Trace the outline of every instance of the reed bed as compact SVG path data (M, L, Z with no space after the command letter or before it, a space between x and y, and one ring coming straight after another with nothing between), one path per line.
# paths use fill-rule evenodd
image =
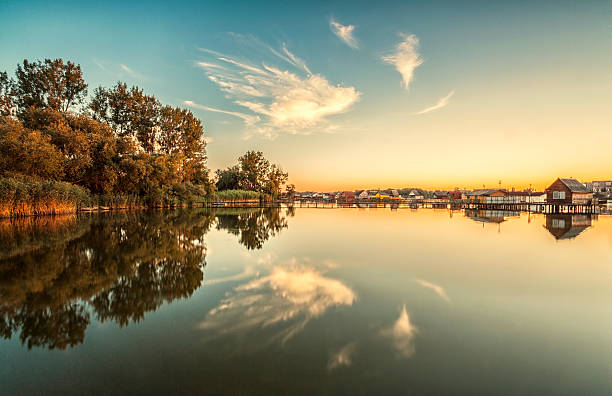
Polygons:
M76 213L79 208L90 203L91 199L87 190L69 183L54 181L42 181L26 178L6 177L0 179L0 217L16 217L40 215L48 215Z

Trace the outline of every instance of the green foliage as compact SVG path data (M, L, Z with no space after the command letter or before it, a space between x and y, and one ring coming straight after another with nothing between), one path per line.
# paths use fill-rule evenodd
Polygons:
M206 146L201 122L188 110L162 105L153 95L147 95L138 87L128 88L126 84L119 82L112 88L97 88L88 107L88 114L72 112L76 106L82 104L87 93L80 66L60 59L52 60L47 59L43 62L30 62L26 60L18 66L13 80L4 72L0 74L0 176L14 174L49 180L68 182L85 188L111 206L146 204L156 206L193 201L211 194L215 189L206 166Z
M5 72L0 72L0 117L5 116L11 115L13 107L11 93L12 81L8 78L8 74Z
M234 189L238 189L268 194L272 196L277 196L281 194L282 186L288 181L288 173L284 172L280 166L275 164L271 164L264 156L262 152L257 151L249 151L238 159L239 164L224 169L216 170L217 180L216 186L218 190Z
M16 72L16 81L13 85L12 95L15 103L19 110L25 111L31 107L40 108L48 108L53 110L66 112L74 105L80 104L87 95L87 85L84 81L80 66L69 61L65 64L62 59L45 59L44 62L37 61L31 62L24 60L22 65L18 65Z

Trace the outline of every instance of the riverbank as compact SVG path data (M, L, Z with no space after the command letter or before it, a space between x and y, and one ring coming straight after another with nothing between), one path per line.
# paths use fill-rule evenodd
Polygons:
M90 193L87 189L65 182L39 180L32 178L8 176L0 178L0 218L6 218L71 214L86 212L146 209L197 207L259 206L272 204L276 201L272 196L252 191L240 190L231 190L219 191L209 195L199 186L188 184L177 184L168 187L164 193L146 196L141 196L125 194L110 194L98 195Z

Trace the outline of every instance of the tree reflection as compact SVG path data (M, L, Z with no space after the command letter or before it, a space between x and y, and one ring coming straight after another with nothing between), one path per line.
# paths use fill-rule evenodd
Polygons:
M283 216L282 209L269 207L271 208L247 209L238 209L231 211L226 211L217 213L217 229L222 230L226 230L230 233L239 237L239 242L245 246L250 250L261 249L266 241L270 238L277 235L281 230L288 227L286 216L293 216L295 213L293 208L288 208Z
M22 344L32 347L46 347L50 349L64 349L82 343L92 318L103 322L110 321L122 326L142 320L145 314L177 299L189 297L203 283L206 251L204 236L212 227L237 235L240 242L250 249L260 249L268 239L287 227L286 216L277 208L260 209L182 210L166 212L132 212L97 215L33 218L0 221L0 336L9 338L18 333Z

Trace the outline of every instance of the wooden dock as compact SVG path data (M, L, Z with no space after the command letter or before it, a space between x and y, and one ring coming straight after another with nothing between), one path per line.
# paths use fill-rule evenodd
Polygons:
M319 208L323 209L340 208L376 208L407 209L429 208L438 209L464 209L497 210L551 214L561 213L572 214L611 214L610 206L589 204L564 204L542 203L529 203L525 202L517 203L487 203L473 202L462 200L446 200L436 199L414 200L403 199L399 200L361 200L309 199L301 199L293 201L289 200L282 201L284 204L304 208Z

